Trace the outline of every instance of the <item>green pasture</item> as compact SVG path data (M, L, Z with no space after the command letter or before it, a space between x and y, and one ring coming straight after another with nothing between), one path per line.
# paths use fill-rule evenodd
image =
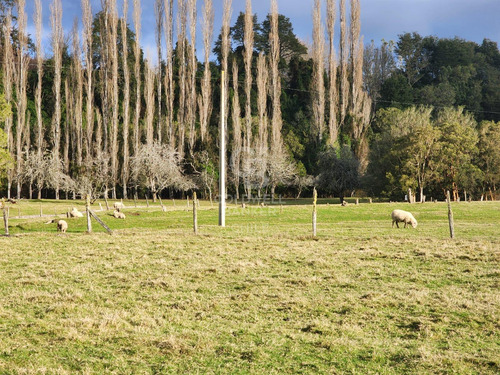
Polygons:
M453 203L456 239L449 239L447 204L367 203L342 207L333 200L318 200L318 237L311 237L311 200L273 202L264 206L228 204L225 229L217 226L217 203L200 202L198 237L192 232L192 202L163 200L168 212L162 212L159 202L125 201L125 220L115 219L102 201L93 203L93 209L114 232L110 236L93 220L93 233L86 234L86 218L65 219L69 225L68 234L57 233L55 223L45 224L74 206L84 211L83 201L20 201L10 207L10 237L0 237L0 374L168 374L172 373L227 374L436 374L497 374L500 370L500 202ZM419 222L417 229L391 228L390 212L397 207L411 211Z

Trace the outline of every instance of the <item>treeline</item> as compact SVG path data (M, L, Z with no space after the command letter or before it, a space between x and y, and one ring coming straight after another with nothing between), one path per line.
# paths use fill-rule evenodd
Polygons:
M365 47L365 86L374 102L374 116L371 124L369 168L365 176L365 185L371 193L399 199L409 187L420 192L420 197L443 197L446 189L453 191L454 199L458 199L459 189L464 200L468 192L478 198L484 195L494 199L500 180L500 148L496 146L500 140L500 53L496 43L486 39L480 44L459 39L441 39L431 36L423 37L416 33L407 33L400 35L397 43L389 42L377 47L372 43Z
M495 43L485 40L481 46L458 39L449 40L404 33L398 41L364 46L360 30L360 0L351 0L348 14L345 0L326 0L326 14L321 14L322 1L314 0L312 45L307 46L296 37L290 20L279 12L276 0L270 0L270 14L260 22L252 11L251 0L231 26L232 0L224 0L222 29L215 39L213 27L214 12L211 0L205 0L201 17L196 12L196 0L177 0L174 14L174 0L155 0L156 57L144 56L139 41L141 33L141 0L120 1L124 13L118 14L117 0L103 0L103 10L91 9L90 0L81 0L82 16L68 36L63 33L61 0L53 0L50 7L52 57L42 56L41 0L35 0L35 38L26 35L25 0L0 0L2 80L5 147L12 161L3 160L6 195L49 197L111 194L115 198L139 194L177 194L195 188L210 197L217 192L218 164L218 130L221 119L221 88L225 89L228 156L228 191L235 196L266 192L297 195L317 183L325 194L342 195L360 187L370 194L400 197L408 187L426 189L427 195L453 188L475 193L497 189L500 172L498 164L485 144L498 137L500 68L500 54ZM470 147L458 164L438 164L453 137L446 137L450 120L472 128ZM418 147L408 145L424 130L434 133L436 145L424 161L424 179L411 168ZM195 50L198 27L203 39L203 53ZM473 171L475 177L465 182L466 170ZM129 6L133 11L132 20L127 19ZM218 60L209 61L212 51ZM339 46L333 43L338 32ZM153 67L152 59L161 62ZM456 132L466 129L457 125Z

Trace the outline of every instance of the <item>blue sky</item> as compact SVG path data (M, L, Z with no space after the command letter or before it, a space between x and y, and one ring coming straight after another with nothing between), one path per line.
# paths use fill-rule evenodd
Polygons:
M481 43L485 37L500 44L500 0L361 0L361 29L366 44L373 40L377 43L381 40L397 40L398 34L415 31L424 36L431 35L450 38L457 37ZM278 0L279 12L291 19L295 32L301 40L310 41L312 32L312 12L313 0ZM142 34L141 43L146 53L149 49L153 55L155 50L154 31L154 0L142 0ZM62 0L64 29L68 32L71 30L74 18L81 16L80 0ZM45 48L47 56L51 54L49 43L50 33L49 8L52 0L42 0ZM258 14L259 21L263 20L270 7L270 0L252 0L253 12ZM215 38L220 29L223 0L213 0L215 13ZM27 0L28 30L34 35L33 17L34 0ZM245 7L245 0L233 0L232 23ZM91 0L94 13L100 9L101 0ZM203 0L198 0L198 17L200 20ZM129 23L133 29L131 18L132 0L129 0ZM199 52L201 54L201 34L197 36ZM117 0L120 14L122 0Z

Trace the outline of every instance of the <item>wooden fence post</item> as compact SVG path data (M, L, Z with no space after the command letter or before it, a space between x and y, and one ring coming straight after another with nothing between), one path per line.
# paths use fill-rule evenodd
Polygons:
M92 228L90 212L90 194L87 194L86 199L86 206L87 224L87 232L90 233L92 232ZM102 206L101 209L102 211Z
M197 211L197 196L196 192L193 192L193 226L194 234L197 235L198 233Z
M317 206L316 208L317 202L317 193L316 188L314 188L313 193L313 208L312 219L313 233L313 237L316 237L317 231Z
M447 194L448 212L449 226L450 232L450 236L453 240L454 236L454 223L453 214L451 206L450 193L448 189Z

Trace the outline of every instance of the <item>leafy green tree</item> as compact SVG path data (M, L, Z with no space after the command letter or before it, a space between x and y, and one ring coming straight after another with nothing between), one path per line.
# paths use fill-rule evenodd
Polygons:
M330 147L320 155L318 167L320 173L318 177L318 185L321 190L330 194L338 195L342 204L346 192L351 191L359 186L359 163L349 146L345 145L341 149L336 149Z
M417 32L399 35L399 39L396 45L395 52L401 57L401 65L402 71L409 85L412 87L425 76L426 70L430 63L430 47L433 43L433 37L422 38Z
M434 176L436 172L434 167L435 163L435 157L439 149L439 145L438 140L441 132L431 124L430 113L432 109L426 108L419 111L423 118L420 124L415 124L412 128L410 134L402 139L400 152L407 157L403 167L404 171L412 180L416 181L420 194L420 202L424 202L424 189L427 185L428 181Z
M288 61L293 57L299 57L302 55L307 53L307 49L305 45L301 43L294 32L292 24L289 18L279 13L278 18L278 27L280 46L280 57ZM262 23L260 29L260 36L257 41L257 46L259 50L263 51L268 55L270 50L269 37L271 29L271 14L268 14L266 18Z
M459 178L459 174L460 170L470 168L473 158L477 153L478 135L476 129L476 122L471 114L464 112L463 106L458 108L445 108L440 111L436 120L436 126L440 131L441 135L439 139L440 147L436 160L438 161L437 167L440 179L438 180L443 190L449 189L453 189L454 200L458 200Z
M484 174L484 190L489 189L493 190L496 194L496 189L500 184L500 122L484 121L480 124L479 133L479 139L478 148L479 150L478 165Z
M410 107L404 110L394 108L382 109L378 111L376 120L377 126L380 131L372 145L371 164L369 171L372 184L374 180L386 181L384 185L379 183L379 192L384 191L389 196L399 196L409 188L419 187L421 201L423 199L424 191L429 182L435 175L435 157L439 149L439 130L433 126L431 115L432 107Z
M383 83L380 91L381 95L381 107L389 107L404 108L409 106L414 103L414 92L406 77L400 72L394 74L390 77Z

